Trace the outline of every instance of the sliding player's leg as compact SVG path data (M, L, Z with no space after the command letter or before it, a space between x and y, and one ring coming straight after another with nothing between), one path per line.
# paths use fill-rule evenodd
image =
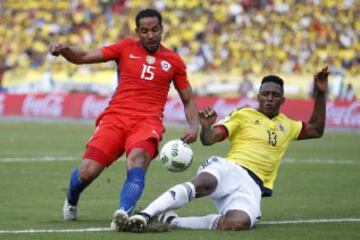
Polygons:
M136 232L140 232L144 231L148 223L151 218L166 212L170 210L175 209L182 207L188 203L193 199L202 197L210 195L216 188L217 184L217 181L215 177L208 173L199 173L191 182L187 182L180 184L176 185L169 189L152 202L139 214L133 216L129 218L130 226L130 230Z

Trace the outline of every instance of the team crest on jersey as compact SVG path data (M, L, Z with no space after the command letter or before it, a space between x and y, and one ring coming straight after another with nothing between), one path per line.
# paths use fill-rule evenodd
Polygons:
M146 58L146 62L151 65L155 63L156 59L154 56L152 56L148 55Z
M168 62L164 60L162 61L161 62L161 67L165 72L166 70L166 72L170 70L171 66L172 65Z
M284 127L280 122L279 127L279 131L284 133L285 132L285 128Z

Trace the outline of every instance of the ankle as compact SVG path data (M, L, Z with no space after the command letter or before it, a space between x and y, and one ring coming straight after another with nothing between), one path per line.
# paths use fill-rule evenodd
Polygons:
M141 212L138 214L144 217L145 217L145 218L148 222L151 218L152 217L148 214L144 212Z

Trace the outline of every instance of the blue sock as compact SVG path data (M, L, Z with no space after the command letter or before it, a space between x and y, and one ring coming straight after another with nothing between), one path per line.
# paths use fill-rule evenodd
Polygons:
M84 183L80 181L79 174L79 169L77 168L72 171L70 181L69 187L67 193L67 199L70 205L77 205L77 204L79 200L80 194L90 183Z
M119 208L124 210L125 211L130 215L141 195L143 191L145 183L144 184L145 178L145 172L142 168L136 167L129 170L128 170L127 174L127 178L125 183L122 188L120 198L120 204Z

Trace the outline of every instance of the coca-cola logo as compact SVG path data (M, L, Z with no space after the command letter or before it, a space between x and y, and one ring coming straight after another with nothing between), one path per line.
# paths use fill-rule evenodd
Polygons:
M0 114L1 116L4 112L5 104L5 97L6 99L5 95L1 94L0 95Z
M55 94L51 94L43 96L41 95L31 95L31 94L26 96L22 106L22 113L26 116L30 116L53 117L58 117L62 115L64 97L63 95Z
M90 95L86 97L82 105L81 113L83 118L96 118L104 109L108 104L110 99L110 97L106 98L98 99L94 95Z
M347 105L339 106L334 103L336 102L329 102L327 105L327 124L332 125L330 126L349 127L360 127L360 101L356 101Z
M185 121L184 108L182 103L179 98L175 98L168 100L165 106L164 113L164 117L165 121Z
M217 112L219 118L223 118L224 116L228 114L232 111L237 108L246 107L257 107L258 104L256 100L250 99L241 99L238 101L234 103L218 98L220 99L216 99L215 103L213 105L214 110ZM168 100L168 101L166 105L165 104L164 117L165 121L178 121L182 122L186 119L185 117L183 105L179 98L175 98ZM206 102L204 106L199 106L200 109L206 106L207 106Z
M238 108L248 107L255 108L258 106L258 102L256 100L248 99L240 99L238 102L232 103L227 102L225 99L219 99L214 103L213 108L217 113L219 118L222 118L230 113L234 110Z

